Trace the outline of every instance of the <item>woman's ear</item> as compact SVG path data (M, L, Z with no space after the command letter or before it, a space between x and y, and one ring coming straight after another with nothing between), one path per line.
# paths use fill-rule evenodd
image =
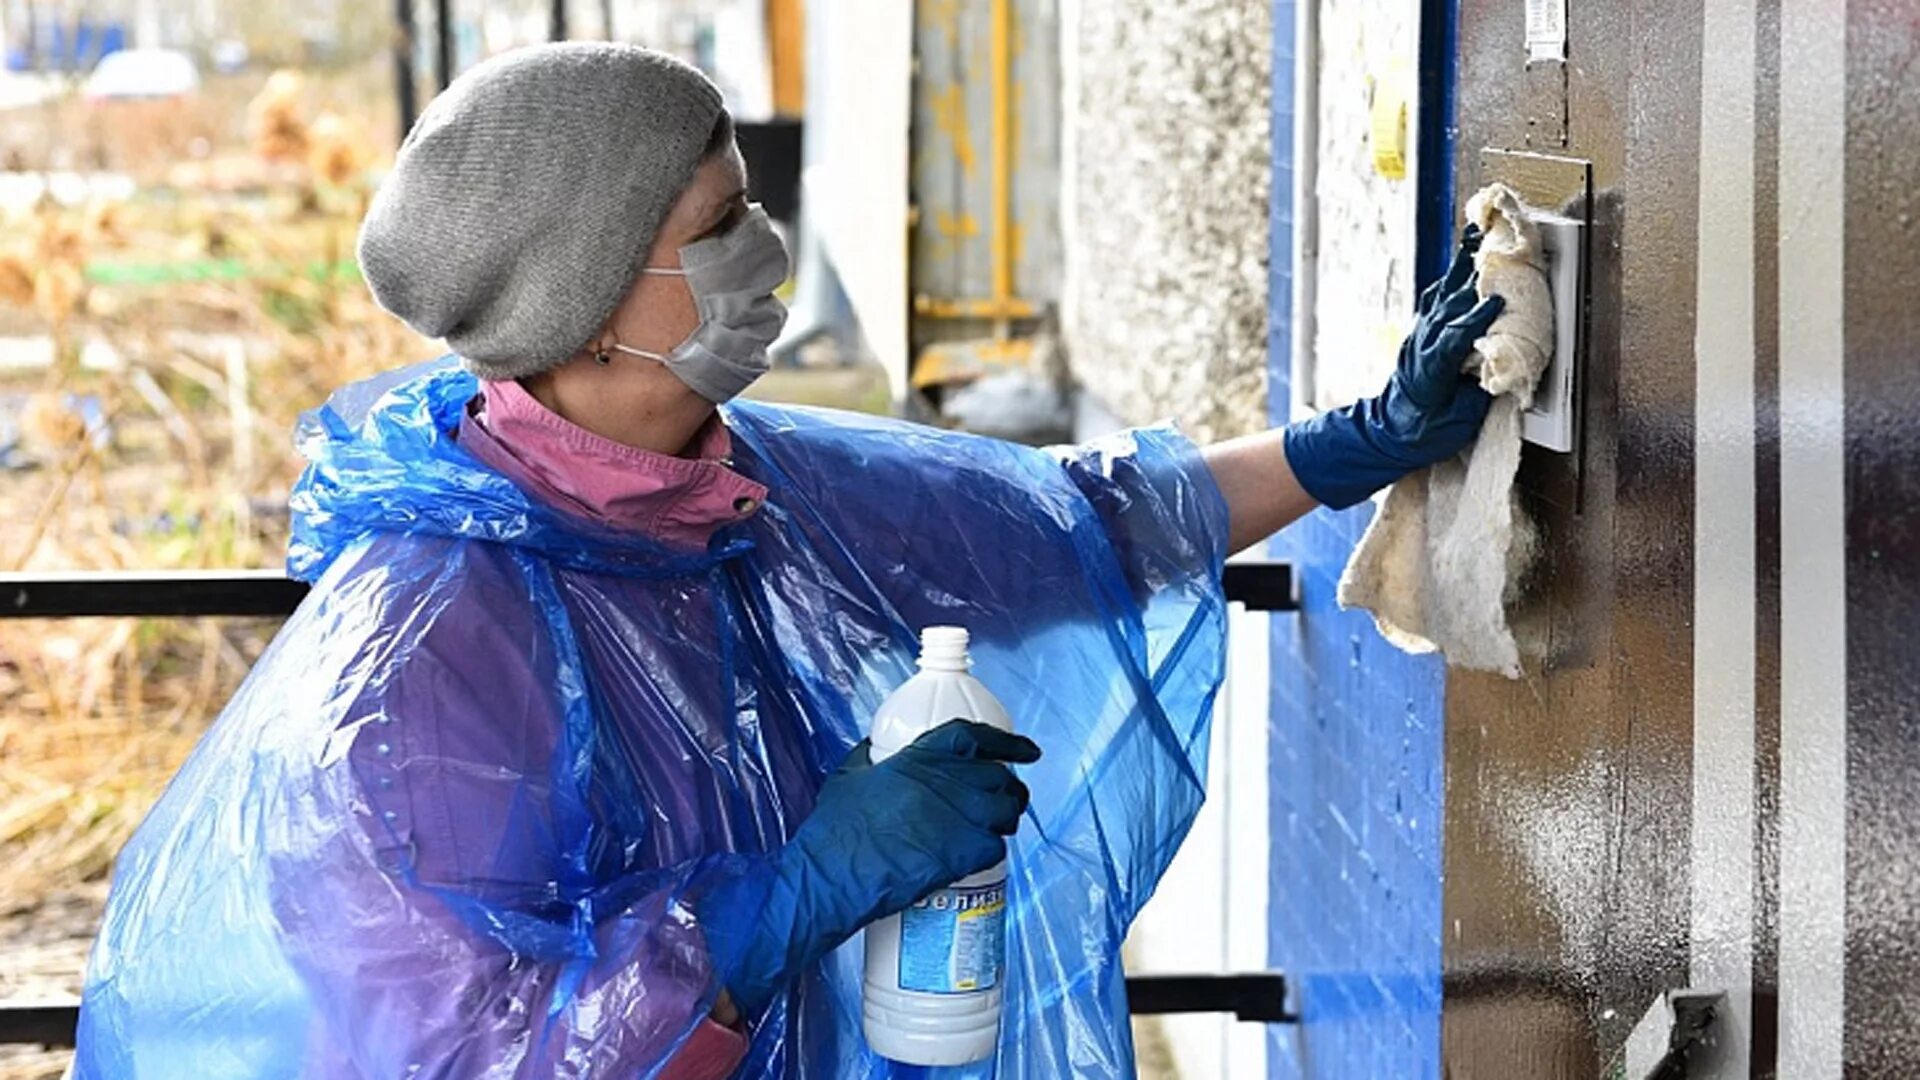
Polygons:
M603 366L610 363L613 345L618 341L611 328L611 323L607 323L583 346L582 353Z

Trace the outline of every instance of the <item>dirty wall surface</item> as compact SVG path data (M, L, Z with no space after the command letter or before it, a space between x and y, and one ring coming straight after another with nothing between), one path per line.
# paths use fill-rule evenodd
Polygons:
M1065 131L1064 234L1067 294L1063 300L1063 335L1073 376L1108 409L1130 424L1173 416L1203 440L1265 427L1270 35L1270 0L1079 1L1063 11Z
M1303 396L1317 409L1335 408L1378 392L1393 369L1400 342L1411 327L1414 298L1415 214L1414 189L1419 166L1412 143L1418 120L1414 73L1418 50L1419 10L1415 0L1321 0L1318 6L1318 129L1314 200L1318 253L1314 321L1314 365ZM1376 168L1371 124L1374 101L1405 100L1409 107L1404 179L1389 177Z

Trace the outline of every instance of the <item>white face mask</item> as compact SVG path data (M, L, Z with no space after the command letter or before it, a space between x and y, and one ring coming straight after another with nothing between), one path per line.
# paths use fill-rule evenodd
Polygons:
M702 322L682 344L666 355L616 344L611 347L620 352L661 362L694 391L715 404L730 400L769 369L768 349L783 329L788 311L772 292L786 281L790 267L788 253L763 208L755 204L735 227L718 237L699 241L680 249L681 268L642 268L641 273L686 278Z

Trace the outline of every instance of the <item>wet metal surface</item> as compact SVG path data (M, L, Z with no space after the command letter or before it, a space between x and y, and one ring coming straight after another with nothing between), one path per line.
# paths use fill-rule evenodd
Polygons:
M1453 673L1448 686L1444 944L1447 984L1444 1056L1451 1076L1597 1076L1660 991L1685 984L1688 968L1691 695L1693 312L1698 143L1700 12L1687 3L1571 4L1565 146L1542 146L1539 119L1557 106L1555 73L1525 70L1524 4L1468 0L1462 4L1458 174L1465 197L1486 149L1547 151L1592 162L1591 310L1582 396L1584 445L1576 458L1528 449L1520 483L1546 535L1547 560L1535 572L1518 627L1543 644L1545 656L1524 683Z
M1920 586L1920 191L1920 14L1909 0L1855 0L1849 5L1845 232L1847 727L1846 1057L1850 1076L1920 1076L1920 819ZM1782 245L1782 264L1799 257L1793 242Z
M1517 625L1541 641L1544 657L1524 684L1454 673L1447 690L1444 940L1447 1075L1598 1077L1657 995L1708 975L1731 979L1746 1076L1920 1076L1920 670L1913 629L1920 610L1920 12L1904 0L1699 0L1570 5L1569 61L1562 72L1524 68L1523 4L1462 0L1458 178L1462 199L1487 173L1487 149L1543 151L1593 162L1592 312L1580 455L1570 460L1530 449L1520 482L1548 540ZM1555 74L1565 74L1565 147L1541 145L1557 99ZM1752 105L1712 92L1727 77L1753 84Z

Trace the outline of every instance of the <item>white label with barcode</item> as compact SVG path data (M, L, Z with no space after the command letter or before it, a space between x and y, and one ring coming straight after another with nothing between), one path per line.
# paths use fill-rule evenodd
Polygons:
M1567 27L1567 0L1526 0L1526 38L1529 61L1553 60L1562 61L1566 60Z

